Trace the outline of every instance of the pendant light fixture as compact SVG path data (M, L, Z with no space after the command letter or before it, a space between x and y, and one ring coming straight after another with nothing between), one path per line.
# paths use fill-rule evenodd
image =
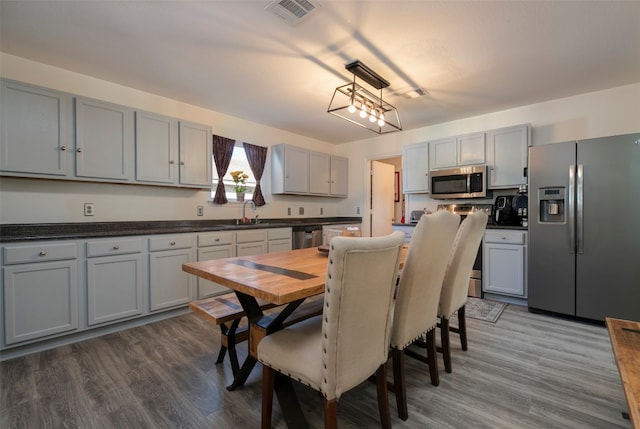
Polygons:
M374 132L381 134L402 130L399 116L396 108L382 99L382 88L389 87L389 82L358 60L345 65L346 69L353 74L353 81L349 83L336 88L327 111L332 114ZM356 82L356 76L380 91L379 97L363 87Z

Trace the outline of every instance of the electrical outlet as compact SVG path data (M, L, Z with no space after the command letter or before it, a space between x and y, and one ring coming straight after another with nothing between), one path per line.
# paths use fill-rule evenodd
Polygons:
M299 215L304 215L304 207L299 207Z
M323 208L320 208L320 215L323 215Z
M203 216L204 207L200 205L201 206L197 206L197 216Z
M287 208L287 213L290 217L291 215L291 208L289 208L291 207Z
M357 207L356 210L356 214L360 214L360 207Z
M84 203L84 216L94 216L95 212L93 203Z

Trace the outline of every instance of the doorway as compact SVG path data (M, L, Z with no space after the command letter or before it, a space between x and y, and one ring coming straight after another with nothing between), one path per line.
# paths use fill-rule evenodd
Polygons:
M369 164L370 178L369 194L368 196L370 236L379 236L391 233L393 223L399 223L404 215L404 196L402 193L401 173L402 165L402 159L399 155L382 159L370 160Z

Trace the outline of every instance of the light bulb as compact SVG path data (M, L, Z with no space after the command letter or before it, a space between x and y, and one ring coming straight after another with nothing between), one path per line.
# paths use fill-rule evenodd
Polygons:
M348 110L350 113L354 113L356 110L356 108L353 102L351 102L348 108Z
M379 114L378 125L381 127L385 125L386 124L384 120L385 119L384 115L382 111L381 110Z
M373 109L371 109L371 113L369 117L370 122L374 123L376 121L375 110Z
M361 107L360 116L360 117L364 119L367 116L366 105L363 103Z

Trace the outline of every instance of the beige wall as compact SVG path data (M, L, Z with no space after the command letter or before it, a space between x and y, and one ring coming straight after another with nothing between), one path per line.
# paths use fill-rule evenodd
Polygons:
M213 133L263 146L286 143L349 157L349 197L345 199L270 195L270 166L267 162L263 183L268 205L258 210L262 218L285 217L289 206L295 214L298 207L305 207L305 217L316 217L324 208L324 216L355 216L359 207L368 231L366 199L368 188L366 166L369 160L399 156L404 145L455 135L527 123L532 125L532 143L536 145L640 131L636 101L640 99L640 83L522 107L372 138L336 146L184 103L14 56L0 53L0 76L192 121L212 125ZM209 192L134 185L119 185L11 178L0 178L0 223L83 222L141 220L204 219L196 216L196 206L205 205L205 219L235 218L240 216L241 206L236 203L221 207L206 202L210 199ZM406 201L407 214L413 209L433 208L436 204L425 195L410 195ZM83 202L94 202L96 213L95 217L83 217Z

